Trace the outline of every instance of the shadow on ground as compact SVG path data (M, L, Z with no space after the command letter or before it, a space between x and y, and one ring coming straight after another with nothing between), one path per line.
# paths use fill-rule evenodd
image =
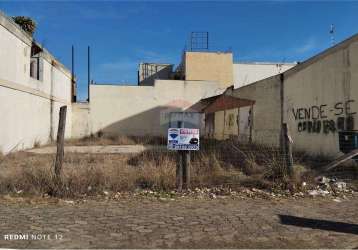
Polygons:
M300 217L287 215L278 215L280 219L281 224L302 227L331 231L343 233L346 233L358 235L358 225L349 223L330 221L326 220L314 219Z

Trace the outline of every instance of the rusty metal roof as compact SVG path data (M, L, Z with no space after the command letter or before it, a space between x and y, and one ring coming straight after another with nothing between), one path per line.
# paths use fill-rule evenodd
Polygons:
M227 95L218 95L216 96L215 96L203 99L200 100L201 108L201 112L208 113L214 113L214 112L237 108L254 105L255 101L246 99L239 98Z

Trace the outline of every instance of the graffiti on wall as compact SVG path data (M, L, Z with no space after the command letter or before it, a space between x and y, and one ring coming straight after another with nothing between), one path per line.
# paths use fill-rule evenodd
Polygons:
M353 111L351 107L355 100L349 100L344 102L338 102L331 106L324 104L318 106L314 105L310 107L306 108L296 108L292 109L292 113L294 118L297 123L297 128L298 132L319 133L333 133L339 130L354 130L354 116L357 112Z

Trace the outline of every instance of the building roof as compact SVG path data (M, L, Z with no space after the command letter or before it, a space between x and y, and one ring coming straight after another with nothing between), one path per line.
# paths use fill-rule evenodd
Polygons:
M297 62L259 62L243 61L237 61L233 63L236 64L240 64L257 65L297 65Z
M283 73L284 76L288 76L306 68L307 67L312 64L339 50L346 48L352 43L358 41L358 33L354 35L331 47L327 49L326 49L319 53L298 64L294 67L288 70Z
M198 106L201 105L200 110L200 112L209 113L214 113L218 111L220 111L237 108L254 105L255 101L246 99L239 98L227 95L221 94L222 95L218 95L207 98L201 99Z
M311 57L304 61L299 63L295 66L289 69L282 73L269 77L265 78L237 88L238 89L247 87L258 83L279 77L282 75L285 77L289 76L298 72L304 69L314 63L334 53L339 50L346 48L352 43L358 41L358 33L329 48ZM233 90L234 89L234 85L230 86L225 90L229 90L229 89Z

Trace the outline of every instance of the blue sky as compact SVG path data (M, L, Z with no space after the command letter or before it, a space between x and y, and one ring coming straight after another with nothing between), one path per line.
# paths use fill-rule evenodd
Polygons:
M71 45L75 45L75 70L78 81L80 99L87 99L87 65L86 60L87 46L90 45L92 54L91 72L93 81L102 83L137 84L137 64L142 61L178 64L184 47L188 43L190 31L209 31L209 47L215 50L233 50L235 61L282 61L287 62L302 61L327 48L331 45L329 30L332 23L336 26L335 40L339 42L358 32L358 2L322 2L266 1L256 2L240 1L220 2L138 1L127 2L121 1L75 1L40 2L0 1L0 9L8 15L21 15L30 16L38 22L38 28L34 37L70 69L71 63Z

